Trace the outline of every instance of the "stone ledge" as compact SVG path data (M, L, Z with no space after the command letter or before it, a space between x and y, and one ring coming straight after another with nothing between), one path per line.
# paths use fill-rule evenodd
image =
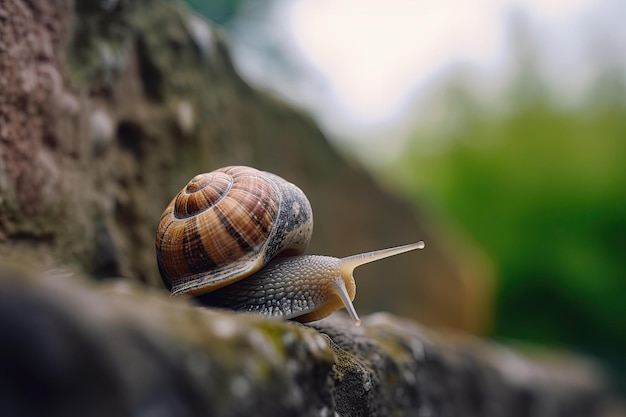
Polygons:
M580 358L523 354L506 347L465 337L450 336L424 329L414 322L379 313L365 318L363 327L356 327L341 313L319 322L306 325L202 308L181 299L172 299L163 293L123 282L97 286L89 282L52 273L41 279L5 268L0 275L0 368L2 372L0 395L0 415L105 416L117 415L184 416L338 416L601 416L606 398L603 379L592 365Z

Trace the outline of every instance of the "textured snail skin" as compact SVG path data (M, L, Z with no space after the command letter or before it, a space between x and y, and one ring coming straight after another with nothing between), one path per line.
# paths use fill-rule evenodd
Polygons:
M335 282L332 278L343 282L351 301L355 298L356 288L351 272L348 276L342 276L340 265L342 260L332 257L311 255L275 259L257 273L222 289L200 296L200 302L206 305L256 313L271 317L292 318L304 322L319 320L345 306L335 288Z

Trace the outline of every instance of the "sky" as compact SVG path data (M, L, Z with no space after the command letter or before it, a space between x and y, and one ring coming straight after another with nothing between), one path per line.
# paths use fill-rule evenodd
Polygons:
M626 57L626 1L619 0L391 0L273 0L270 7L250 8L232 29L234 59L242 74L254 84L273 91L286 100L311 112L332 139L352 143L362 140L387 140L403 136L418 117L420 99L428 106L426 98L456 68L462 67L472 72L475 85L486 101L496 100L515 71L516 58L515 29L522 21L529 31L533 45L537 47L538 68L552 91L565 103L574 103L590 86L597 74L599 60L614 60L624 65Z

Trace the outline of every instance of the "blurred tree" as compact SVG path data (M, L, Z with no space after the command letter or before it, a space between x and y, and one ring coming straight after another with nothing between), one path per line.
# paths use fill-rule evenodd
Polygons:
M615 71L608 71L598 82L581 106L565 108L552 103L531 69L527 67L514 84L505 102L512 104L496 115L481 107L460 79L452 82L443 94L443 107L450 110L446 125L438 131L422 128L415 130L409 150L389 169L396 181L403 184L417 200L427 199L459 222L496 260L501 278L494 332L496 336L574 347L601 357L626 374L626 326L626 261L626 89ZM437 142L438 153L428 148Z
M218 24L224 24L232 20L238 13L242 5L248 1L246 0L214 0L209 2L200 0L187 0L187 3L194 9L201 14L202 14Z
M234 20L240 14L244 11L246 7L261 7L269 2L269 0L258 0L254 1L250 0L214 0L210 1L196 0L187 0L187 2L192 8L212 21L221 25L226 26Z

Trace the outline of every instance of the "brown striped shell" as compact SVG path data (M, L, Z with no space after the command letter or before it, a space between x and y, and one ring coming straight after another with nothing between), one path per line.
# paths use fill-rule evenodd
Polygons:
M195 176L178 194L165 209L157 230L156 243L157 260L163 281L174 294L200 294L212 291L240 280L259 270L273 258L282 253L303 254L311 238L313 222L311 206L303 192L298 187L275 175L245 166L231 166Z

